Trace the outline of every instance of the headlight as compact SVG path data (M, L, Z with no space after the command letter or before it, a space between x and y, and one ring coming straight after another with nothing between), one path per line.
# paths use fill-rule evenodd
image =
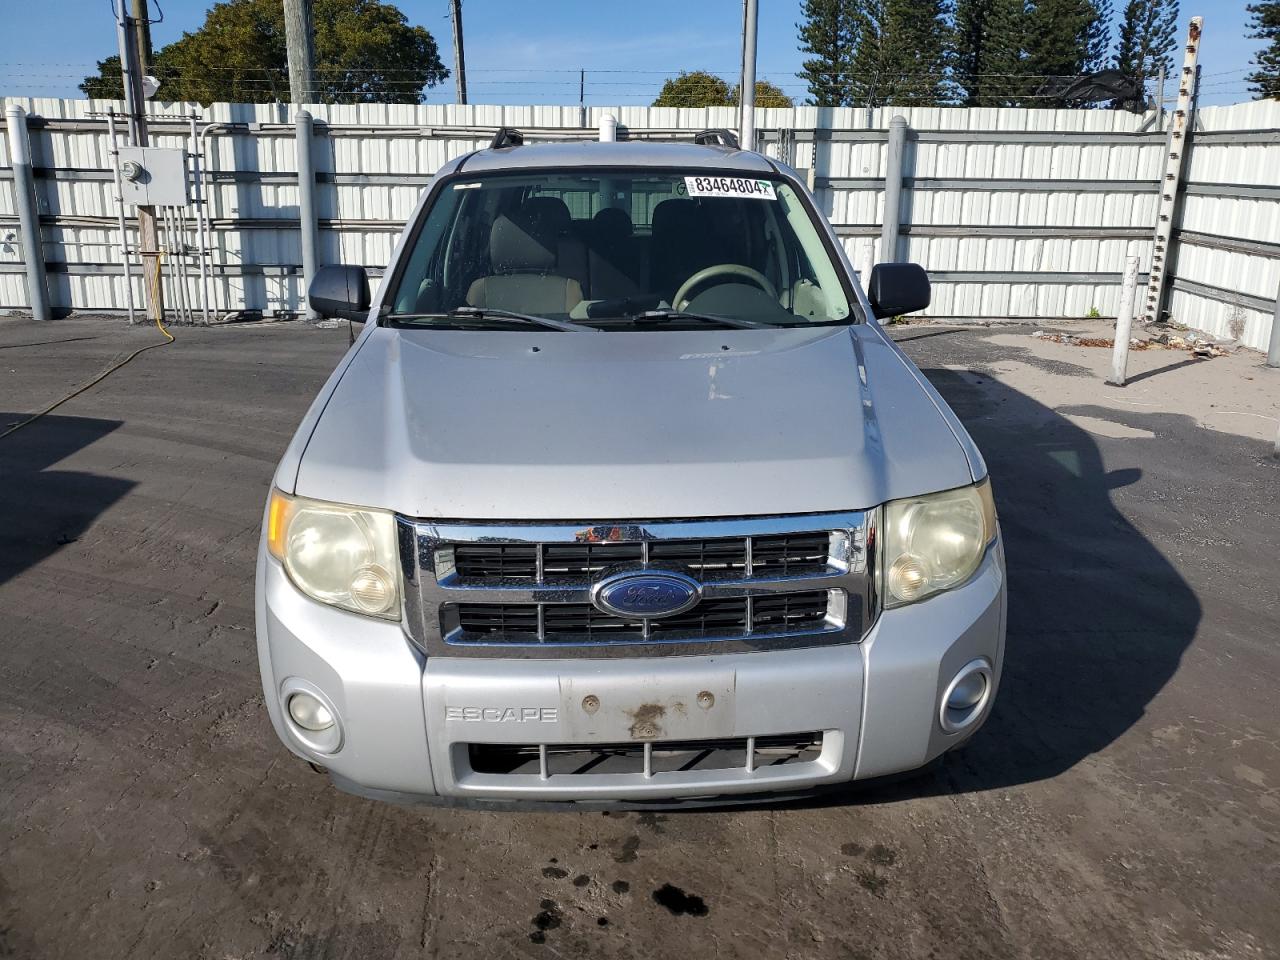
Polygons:
M316 600L362 614L398 621L400 612L395 523L391 513L292 497L273 489L268 514L267 542L270 553L281 561L288 575L297 588Z
M887 608L914 602L963 583L977 568L989 543L995 538L997 530L996 515L988 479L976 485L929 495L888 502L884 508L883 541L884 598Z

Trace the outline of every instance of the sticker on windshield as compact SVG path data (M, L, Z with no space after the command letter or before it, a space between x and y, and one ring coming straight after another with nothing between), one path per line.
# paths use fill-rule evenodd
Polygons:
M685 185L689 196L698 197L736 197L769 200L776 199L774 187L770 181L753 179L716 176L685 176Z

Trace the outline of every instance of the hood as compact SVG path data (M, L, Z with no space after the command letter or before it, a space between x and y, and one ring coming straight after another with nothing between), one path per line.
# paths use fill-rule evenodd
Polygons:
M799 329L575 333L374 329L367 333L320 416L300 461L295 491L303 496L382 508L421 518L483 520L581 520L683 518L842 511L971 483L973 474L956 434L909 362L873 328L854 326Z

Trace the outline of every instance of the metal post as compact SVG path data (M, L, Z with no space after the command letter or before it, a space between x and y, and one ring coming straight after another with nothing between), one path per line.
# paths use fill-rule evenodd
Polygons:
M585 105L585 70L580 68L579 75L579 126L583 128L587 127L587 113Z
M207 250L205 230L203 185L201 157L201 143L197 129L197 116L194 109L190 115L189 143L192 161L192 193L195 206L199 264L202 319L205 325L210 324L208 278Z
M296 105L317 100L314 95L314 40L312 0L283 0L288 69L291 103Z
M754 116L755 104L757 32L758 14L758 0L746 0L745 7L742 81L739 94L741 107L739 140L743 150L755 150L755 120Z
M317 272L318 225L316 220L315 197L316 181L312 154L313 118L309 112L302 110L296 114L296 144L299 196L300 239L303 264L304 288L302 296L304 316L309 320L315 320L319 317L311 309L307 300L307 294Z
M1272 323L1270 331L1267 359L1267 365L1271 367L1280 367L1280 289L1277 289L1276 301L1273 311Z
M454 69L457 103L466 105L467 97L461 4L461 0L451 0L451 12L454 48Z
M31 153L25 111L19 105L11 104L6 111L8 141L14 184L14 190L26 271L28 297L33 319L43 321L52 319L49 293L40 232Z
M900 231L901 197L907 121L901 115L892 117L889 125L884 180L884 208L880 255L881 262L898 262L898 243Z
M110 146L109 153L113 170L117 206L120 247L124 276L125 296L129 324L136 323L132 281L132 276L123 191L118 159L118 144L114 109L109 109L108 114L108 130Z
M1106 382L1116 386L1124 386L1126 382L1127 364L1133 317L1136 300L1138 269L1139 260L1135 254L1127 257L1116 324L1111 373Z

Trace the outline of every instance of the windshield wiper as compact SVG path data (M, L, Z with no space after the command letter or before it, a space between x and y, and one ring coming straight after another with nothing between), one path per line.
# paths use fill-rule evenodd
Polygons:
M756 321L725 316L686 312L672 308L659 308L625 315L618 318L636 323L664 323L670 321L692 321L714 323L735 328L751 328L770 327L775 325Z
M484 321L506 321L537 325L549 329L567 332L600 332L594 328L583 326L579 324L531 314L527 314L495 308L467 306L461 306L449 311L436 313L393 314L388 318L394 322L421 319L462 319Z

